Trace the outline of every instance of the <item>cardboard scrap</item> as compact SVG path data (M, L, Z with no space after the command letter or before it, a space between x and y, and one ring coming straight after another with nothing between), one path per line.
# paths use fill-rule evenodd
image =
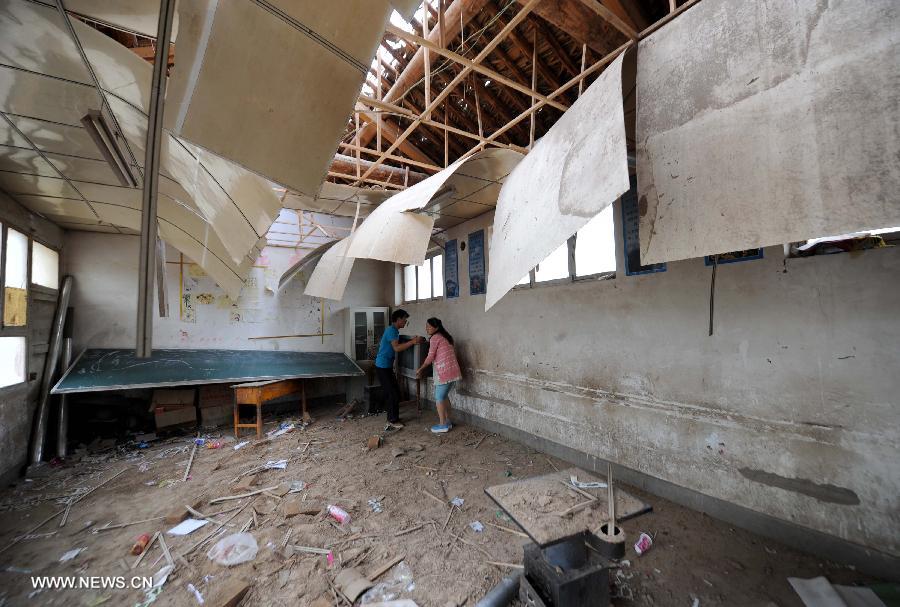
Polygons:
M257 479L256 475L248 475L240 479L236 484L232 486L231 492L234 494L242 494L253 490L253 488L257 483Z
M172 510L165 518L165 522L170 525L176 525L188 518L190 514L186 508L182 505ZM189 506L198 511L205 501L201 499L195 499Z
M250 589L250 582L244 579L230 577L225 579L221 585L216 587L207 602L210 607L236 607Z
M374 583L362 575L362 574L357 568L348 568L343 570L335 577L335 584L344 596L352 603L367 590L372 587Z

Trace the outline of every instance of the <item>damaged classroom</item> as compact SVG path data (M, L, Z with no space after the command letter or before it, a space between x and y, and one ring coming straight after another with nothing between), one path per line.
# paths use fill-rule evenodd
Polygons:
M602 607L627 606L892 607L900 599L900 1L877 0L0 0L0 606Z

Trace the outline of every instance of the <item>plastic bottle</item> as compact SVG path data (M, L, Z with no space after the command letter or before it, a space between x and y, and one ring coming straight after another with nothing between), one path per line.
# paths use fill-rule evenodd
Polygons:
M328 505L327 510L329 514L333 518L339 523L343 525L349 523L351 519L350 515L346 511L341 508L337 506L332 505Z
M141 554L149 543L151 539L150 534L144 533L137 538L134 544L131 549L131 554L136 556Z

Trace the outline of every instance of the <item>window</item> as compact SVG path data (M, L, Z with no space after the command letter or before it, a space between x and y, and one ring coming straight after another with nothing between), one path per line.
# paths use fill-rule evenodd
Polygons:
M520 287L528 287L540 283L598 277L602 279L614 278L616 268L615 241L613 209L610 205L585 225L571 238L560 246L530 272L521 278L515 286Z
M14 229L8 229L6 240L6 257L4 277L4 287L3 326L25 326L26 322L27 304L28 244L28 237Z
M821 237L790 245L790 257L803 257L864 250L883 247L890 243L900 240L900 226L895 227L881 228L834 236Z
M416 286L416 266L412 265L408 265L404 267L403 277L404 287L404 295L403 300L406 302L414 301L417 299L416 295L417 291Z
M59 256L57 252L49 248L38 242L32 241L32 283L38 285L54 289L58 289L59 281Z
M25 361L26 355L26 342L25 337L0 337L0 370L0 387L8 386L24 382L26 371Z
M535 276L535 282L545 282L555 280L564 279L569 277L569 241L566 241L538 265L534 270Z
M435 297L442 297L444 294L443 255L436 255L431 259L432 263L433 295Z
M615 239L613 213L613 205L610 205L578 231L575 243L575 259L576 277L591 276L616 271Z
M640 252L639 217L636 176L632 175L629 191L622 195L621 199L623 231L623 238L625 270L627 276L647 274L667 271L667 263L642 264Z
M417 300L430 299L432 296L432 282L431 259L426 259L422 266L417 266L418 284Z
M436 255L425 260L423 266L408 265L403 267L404 295L404 302L412 302L444 296L443 255Z

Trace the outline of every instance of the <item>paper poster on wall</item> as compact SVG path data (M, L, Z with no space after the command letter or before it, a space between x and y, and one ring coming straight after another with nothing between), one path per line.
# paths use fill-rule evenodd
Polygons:
M641 265L639 223L640 218L638 204L636 178L633 174L630 178L630 189L621 197L623 224L626 275L631 276L666 271L666 263Z
M486 285L487 281L484 248L485 237L484 230L479 230L468 235L468 243L469 255L468 262L470 291L470 295L482 295L486 293Z
M445 298L459 298L458 257L458 241L454 239L447 242L445 246L444 261Z

